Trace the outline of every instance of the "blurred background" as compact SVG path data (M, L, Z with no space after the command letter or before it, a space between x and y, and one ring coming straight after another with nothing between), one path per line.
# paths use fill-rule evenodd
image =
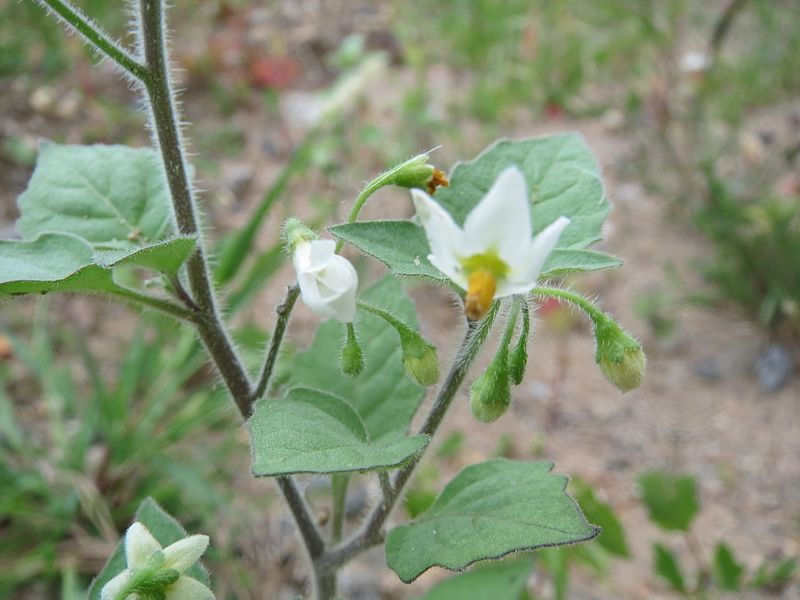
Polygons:
M521 137L565 130L580 130L601 162L613 206L601 248L626 260L623 268L579 277L567 283L593 296L643 341L650 361L644 387L623 396L605 382L593 363L593 338L583 318L555 302L539 307L527 376L506 417L489 426L473 422L463 395L405 501L406 514L419 514L461 466L492 456L553 460L588 516L606 532L588 545L539 552L528 587L530 598L800 597L800 377L800 178L800 3L794 0L418 0L399 2L356 0L176 1L171 12L173 58L209 235L239 345L255 365L284 286L293 277L280 250L278 225L292 213L320 227L344 217L362 184L393 163L430 148L438 168L472 157L497 137ZM219 599L289 599L305 590L305 559L294 541L292 524L268 481L250 477L247 437L189 329L91 297L59 297L5 301L0 322L0 598L79 598L113 549L142 498L153 496L191 532L206 532L213 538L207 561ZM137 96L107 62L96 65L89 51L29 1L0 0L0 234L15 237L16 201L31 174L40 137L67 143L150 143ZM406 587L386 567L379 549L357 559L342 575L341 593L348 598L418 599L449 574L435 570ZM441 344L446 365L459 319L446 292L418 283L411 288L427 335ZM76 4L129 44L122 3L84 0ZM370 201L365 216L411 215L408 194L385 190ZM255 235L245 264L225 262L231 232L249 223ZM316 320L301 307L293 320L289 351L305 346ZM354 486L347 513L354 519L366 511L374 482L364 479ZM308 498L323 517L328 490L312 479ZM352 252L360 270L380 271Z

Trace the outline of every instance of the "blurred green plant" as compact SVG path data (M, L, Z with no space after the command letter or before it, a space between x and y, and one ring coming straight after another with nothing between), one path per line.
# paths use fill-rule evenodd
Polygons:
M674 592L686 598L704 598L711 592L743 593L747 588L775 592L781 592L796 576L797 557L781 560L778 564L766 559L755 572L748 576L745 566L737 559L731 547L723 541L718 542L710 559L704 557L699 542L691 528L693 522L700 510L696 481L689 475L678 475L656 470L643 473L638 480L641 499L649 513L650 520L666 532L680 531L694 563L695 573L691 578L687 576L678 554L665 543L653 542L653 573Z
M715 248L713 260L706 266L706 277L717 287L719 299L735 302L773 332L783 330L800 337L800 217L800 196L782 198L772 197L753 199L737 198L725 182L708 171L708 203L697 214L696 221L699 229L708 235Z
M90 350L80 332L66 325L52 330L45 314L46 302L41 300L29 341L4 330L13 356L0 367L0 538L0 597L32 584L57 587L59 578L66 598L104 562L109 548L144 497L150 495L193 520L206 520L227 503L223 487L210 484L224 468L225 457L237 447L229 408L222 391L209 384L198 345L189 328L166 328L155 315L137 329L127 347ZM219 441L212 446L191 443L200 434L217 436ZM106 355L122 354L118 372L109 372ZM71 564L61 564L58 557L71 556Z

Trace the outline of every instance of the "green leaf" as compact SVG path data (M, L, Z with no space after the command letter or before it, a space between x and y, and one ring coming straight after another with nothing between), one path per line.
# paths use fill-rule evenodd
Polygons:
M532 197L531 216L533 229L536 234L562 215L572 219L544 267L542 278L574 271L595 270L619 266L620 260L602 253L584 250L587 246L601 238L601 227L609 209L598 166L589 148L579 134L570 133L516 141L503 140L493 145L472 161L460 163L453 170L449 187L437 189L436 199L461 225L469 212L486 194L501 171L512 165L518 166L525 175ZM339 225L329 228L334 235L354 245L367 254L383 262L396 274L426 277L442 281L447 279L426 260L430 251L423 229L409 221L373 221Z
M282 400L266 399L258 403L249 423L253 452L252 470L255 475L272 476L299 473L329 473L363 471L396 467L422 452L429 441L429 436L420 435L411 437L385 436L379 441L372 442L360 417L346 401L326 392L302 388L293 388Z
M610 553L620 557L629 558L631 554L627 544L624 530L621 523L617 518L610 505L598 499L593 490L587 483L579 479L573 479L570 483L570 490L589 521L599 526L602 530L597 538L596 542Z
M641 475L638 480L643 502L648 508L650 519L665 530L675 530L688 531L692 521L700 508L697 497L695 480L689 475L676 476L660 471L651 471Z
M488 562L460 575L452 577L439 584L419 600L495 600L500 599L517 600L524 592L528 576L533 566L531 557L523 557L518 559Z
M558 248L583 248L601 238L601 227L609 210L598 165L591 151L579 133L565 133L521 140L501 140L490 146L472 161L458 163L452 171L449 187L437 189L436 199L453 217L458 224L462 224L468 214L488 192L501 172L511 166L516 166L524 173L532 198L531 219L534 233L540 232L560 216L567 216L572 221L560 237Z
M370 438L375 441L386 435L404 435L425 391L410 380L401 362L401 350L395 329L381 318L359 310L355 326L365 362L365 369L355 378L344 375L340 370L338 358L345 334L341 323L332 320L321 325L311 346L306 350L292 357L288 387L305 387L324 390L348 401L363 420ZM403 292L401 285L395 278L388 275L361 295L360 300L389 312L411 327L417 327L414 305Z
M439 566L454 570L460 570L477 561L505 556L509 553L588 540L596 536L599 530L587 523L574 500L565 493L566 477L551 475L552 462L527 462L497 459L466 467L446 486L431 508L410 524L398 526L389 533L386 544L387 563L405 583L412 581L429 568Z
M677 559L672 551L659 543L654 543L653 546L654 559L653 566L655 573L661 577L676 591L683 594L687 593L684 577Z
M148 497L142 502L137 510L134 520L143 523L163 548L189 535L180 523L162 509L154 499ZM99 600L102 587L115 576L126 568L124 537L119 543L101 571L91 584L89 591L89 600ZM198 562L191 566L185 573L208 586L210 582L208 571Z
M617 267L623 264L622 259L596 251L577 249L556 249L551 253L546 261L542 271L542 277L557 275L578 271L591 271Z
M724 590L731 591L739 591L745 568L738 562L729 546L722 541L716 545L713 562L713 567L714 577L719 587Z
M173 275L194 249L195 239L187 237L178 237L146 246L123 251L95 251L88 242L71 234L44 234L31 241L0 240L0 296L35 293L60 292L106 292L127 295L127 290L114 281L113 270L122 267L139 267Z
M41 146L35 169L26 190L18 199L21 216L17 222L17 228L25 239L33 239L47 232L72 233L85 239L97 248L127 248L160 240L171 234L173 227L170 197L163 169L154 149L113 145L71 146L45 142Z
M421 276L441 281L447 281L446 277L427 260L430 253L429 245L423 229L410 221L366 221L364 222L349 223L333 226L328 228L332 234L354 245L367 254L383 262L394 274L410 276Z

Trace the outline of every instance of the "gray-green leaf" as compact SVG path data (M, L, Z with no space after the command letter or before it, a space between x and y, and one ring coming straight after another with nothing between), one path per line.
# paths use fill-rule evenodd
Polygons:
M395 329L379 317L360 310L355 325L365 362L365 369L355 378L344 375L340 370L338 358L343 341L344 332L341 322L330 321L321 325L311 346L293 357L287 386L322 389L348 401L361 417L372 440L378 440L386 435L405 435L412 417L424 395L424 390L409 379L401 363L401 350ZM360 300L391 313L408 325L416 329L417 323L414 305L403 292L402 287L394 277L387 276L361 295Z
M525 587L527 579L533 565L530 557L523 557L514 560L494 561L479 566L465 573L450 578L439 584L420 600L495 600L502 599L515 600L520 599Z
M134 148L118 145L77 146L42 142L35 169L26 190L18 199L21 216L17 222L17 228L25 239L31 239L48 232L72 233L85 239L97 248L127 248L160 240L172 234L173 227L170 197L163 169L156 152L149 148Z
M497 459L466 467L447 485L430 509L410 524L398 526L389 533L386 545L387 563L404 582L411 582L430 567L440 566L453 570L460 570L477 561L500 557L513 552L585 541L597 536L599 530L588 523L575 502L565 491L566 477L551 475L552 462L527 462Z
M255 475L272 476L299 473L329 473L363 471L396 467L422 451L429 441L428 436L387 436L377 441L371 441L361 418L346 401L326 392L304 388L293 388L283 400L265 399L258 403L249 423L253 452L252 470Z
M180 237L125 251L95 251L87 241L72 235L51 233L42 235L31 241L0 240L0 296L52 292L106 292L126 295L126 290L114 281L113 270L120 267L140 267L173 275L193 250L195 245L194 238Z
M161 508L156 501L149 497L142 502L137 510L134 520L143 523L163 548L183 538L187 537L187 533L180 523ZM99 600L102 587L114 577L126 568L124 538L118 544L115 550L91 585L88 596L89 600ZM185 572L190 576L200 581L207 586L210 584L208 571L198 561Z

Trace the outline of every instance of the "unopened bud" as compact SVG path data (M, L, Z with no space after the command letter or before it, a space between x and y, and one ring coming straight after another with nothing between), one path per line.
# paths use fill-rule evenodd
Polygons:
M318 239L316 233L305 225L301 220L295 217L290 217L284 222L282 236L285 248L291 254L299 244Z
M506 347L502 347L485 371L479 378L475 380L470 388L470 406L472 414L480 421L490 423L500 418L509 407L511 399L508 362L508 353Z
M530 328L530 317L527 305L523 303L522 310L523 323L518 340L510 355L509 361L510 377L514 385L520 385L523 381L527 365L528 357L527 345Z
M433 385L438 381L440 372L436 349L416 332L410 329L399 331L401 337L402 357L403 365L409 377L419 385L425 387Z
M595 324L595 333L597 345L596 354L596 361L606 379L624 393L639 387L645 374L646 366L646 358L640 343L628 333L623 330L610 318L606 319Z
M364 367L364 361L362 351L357 341L352 323L347 323L346 327L347 333L346 341L341 353L341 364L342 372L352 377L357 377L362 371Z
M420 154L394 167L388 173L388 182L401 187L427 189L429 194L433 194L438 186L448 186L449 182L444 172L436 168L428 163L429 158L429 154Z

